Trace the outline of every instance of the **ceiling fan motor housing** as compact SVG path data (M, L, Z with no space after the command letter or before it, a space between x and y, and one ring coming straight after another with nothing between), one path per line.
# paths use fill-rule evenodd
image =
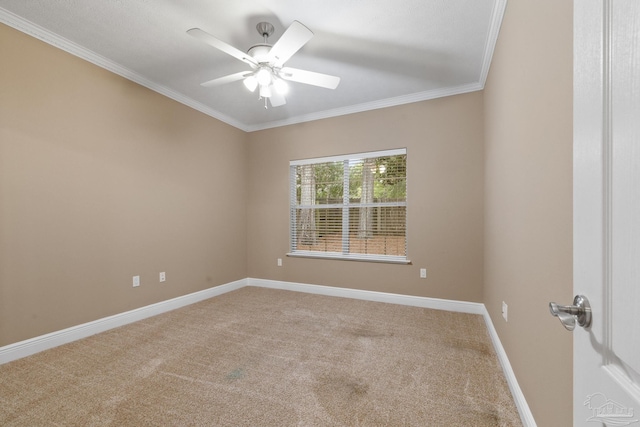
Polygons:
M257 44L248 49L247 53L259 63L268 63L268 55L272 47L271 45L267 44Z

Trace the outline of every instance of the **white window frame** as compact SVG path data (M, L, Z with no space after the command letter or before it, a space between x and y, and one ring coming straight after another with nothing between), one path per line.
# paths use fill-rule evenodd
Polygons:
M312 209L335 207L342 209L342 224L343 236L342 240L343 252L304 251L296 249L297 219L296 212L301 206L297 204L296 189L296 170L297 166L334 162L348 162L361 159L402 155L408 154L406 148L395 149L316 158L290 161L289 167L290 171L290 251L286 256L297 257L376 262L405 264L409 264L410 260L406 257L407 247L407 238L408 234L405 230L405 256L374 254L358 254L349 252L349 208L358 207L375 207L402 206L407 207L407 196L404 202L381 202L369 204L351 203L349 197L349 191L343 191L343 203L334 205L304 206ZM348 189L349 179L348 169L346 166L343 185ZM405 227L407 227L407 219L405 210Z

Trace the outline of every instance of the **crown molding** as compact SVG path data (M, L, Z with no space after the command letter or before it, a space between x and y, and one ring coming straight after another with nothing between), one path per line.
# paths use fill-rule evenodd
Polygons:
M295 116L284 120L274 121L256 125L247 125L247 132L257 131L284 126L334 117L391 107L434 99L444 97L478 91L483 89L483 85L479 83L470 84L432 90L396 97L329 110L303 115Z
M507 3L507 0L496 0L492 14L491 22L485 45L485 49L483 57L483 62L479 81L483 90L484 88L489 71L496 45L501 25L504 15Z
M147 79L135 72L125 67L73 42L0 7L0 22L55 47L129 80L205 114L246 132L248 130L246 125L205 105L164 86Z

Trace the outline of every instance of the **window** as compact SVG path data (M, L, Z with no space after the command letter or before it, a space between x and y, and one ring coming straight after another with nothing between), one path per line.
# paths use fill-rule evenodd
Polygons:
M290 162L290 255L316 257L408 263L406 256L406 149L392 150L294 161Z

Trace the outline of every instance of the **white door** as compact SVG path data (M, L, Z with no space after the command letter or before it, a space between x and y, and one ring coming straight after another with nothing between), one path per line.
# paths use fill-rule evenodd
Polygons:
M590 329L576 327L574 333L574 426L640 426L640 0L575 0L574 5L574 292L588 297L592 310L592 325Z

